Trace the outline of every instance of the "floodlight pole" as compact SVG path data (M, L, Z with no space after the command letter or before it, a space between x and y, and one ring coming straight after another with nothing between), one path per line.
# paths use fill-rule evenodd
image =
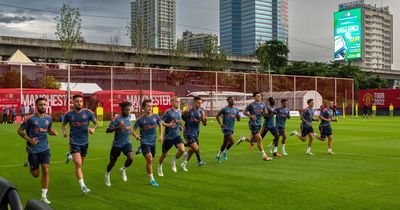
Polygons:
M70 66L68 63L67 68L67 111L71 110L70 109L70 93L71 95L70 86Z
M20 64L20 104L22 104L23 100L23 78L22 73L23 75L23 70L22 61Z

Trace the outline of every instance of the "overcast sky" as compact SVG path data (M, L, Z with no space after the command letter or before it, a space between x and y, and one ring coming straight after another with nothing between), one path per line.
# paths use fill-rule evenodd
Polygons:
M128 44L128 38L126 34L126 28L130 15L130 0L71 0L67 1L57 0L50 1L46 0L0 0L0 35L38 38L39 37L55 38L57 12L64 2L68 2L74 7L78 7L82 15L83 34L87 42L106 43L110 36L119 35L123 44ZM333 12L336 11L339 3L348 2L350 0L289 0L289 39L290 59L296 60L319 61L327 61L332 60L333 48ZM208 33L219 34L219 0L177 0L177 35L181 36L183 31L190 30L196 33ZM379 6L389 6L391 12L394 16L394 62L393 69L400 69L400 0L365 0L366 3ZM9 7L5 5L12 5L21 7L38 9L40 10L29 10L22 8ZM114 18L96 17L91 16L106 16Z

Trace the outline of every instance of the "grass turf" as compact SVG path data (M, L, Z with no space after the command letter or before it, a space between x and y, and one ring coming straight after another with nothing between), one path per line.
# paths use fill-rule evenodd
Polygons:
M61 135L49 138L51 148L50 183L48 197L52 202L51 206L55 209L273 209L400 209L400 180L400 153L399 130L400 118L378 117L367 120L348 118L333 124L335 156L328 156L326 142L315 141L313 148L314 157L305 156L306 143L302 143L294 137L288 137L287 144L288 157L276 158L269 162L262 161L256 146L254 151L250 152L247 142L233 147L229 152L229 160L216 165L215 157L222 140L222 134L215 120L206 127L201 127L200 144L202 158L208 164L199 168L194 155L188 166L189 172L183 172L179 166L177 174L170 171L170 161L176 150L172 148L168 155L164 165L164 177L156 177L156 167L161 150L161 145L157 145L156 161L153 168L155 177L161 187L154 188L149 185L144 158L140 155L136 156L133 165L127 170L128 182L123 183L117 169L123 164L125 157L121 156L111 174L112 187L106 187L104 183L104 174L108 159L113 134L105 134L105 128L99 128L90 139L89 153L84 166L85 183L92 191L87 195L82 194L75 178L73 164L64 164L65 153L68 149L68 142ZM26 157L24 140L16 134L18 125L0 125L0 176L12 181L19 191L23 204L29 199L40 199L40 179L32 178L23 164ZM246 118L236 124L235 137L249 134ZM299 128L299 119L292 119L287 122L287 132ZM264 149L271 142L272 136L268 133L264 141ZM56 129L61 133L60 124L55 122ZM134 149L138 147L138 142L133 140ZM318 130L316 124L313 129Z

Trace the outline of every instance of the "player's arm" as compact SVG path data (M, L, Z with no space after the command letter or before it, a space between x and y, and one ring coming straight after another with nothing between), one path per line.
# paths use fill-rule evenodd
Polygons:
M291 118L290 111L289 112L287 116L287 119L290 119Z
M161 118L161 124L166 127L171 128L175 128L176 123L171 121L172 122L168 123L166 122L168 118L167 114L169 113L167 111Z
M64 116L64 119L62 123L62 131L64 135L65 139L68 135L68 132L66 128L66 126L68 122L67 112Z
M119 122L115 119L114 121L110 122L110 124L108 128L106 129L106 133L111 133L115 131L120 129L123 125L123 123L121 122Z
M239 110L238 110L236 114L236 120L239 121L240 121L241 118Z
M162 123L160 121L159 127L158 125L159 129L159 134L160 132L159 141L161 143L163 143L164 138L163 127Z
M52 125L52 121L51 121L48 127L48 131L47 132L49 135L56 136L58 135L58 132L54 129Z
M201 122L202 121L203 126L206 126L207 124L207 117L204 110L202 112Z
M263 114L265 118L268 118L272 116L273 114L274 113L268 110L269 109L264 109Z
M304 116L306 114L307 110L303 111L303 114L301 115L301 119L303 123L309 124L311 123L307 121Z
M136 132L137 128L141 127L140 126L140 120L138 119L135 123L132 129L131 130L132 137L133 135L137 141L140 141L141 139L140 134L139 136Z
M23 126L21 125L18 130L17 133L24 139L28 142L34 145L35 145L39 142L38 141L37 137L31 138L27 135Z
M254 115L250 115L249 111L250 107L250 105L248 105L244 111L244 113L243 114L248 117L252 119L252 120L256 120L256 116Z
M131 133L133 137L134 135L134 138L138 141L142 140L141 139L140 134L139 136L136 132L137 128L136 129L135 127L131 129Z
M221 110L217 113L216 118L216 119L220 127L222 126L222 123L220 117L222 114L222 110Z

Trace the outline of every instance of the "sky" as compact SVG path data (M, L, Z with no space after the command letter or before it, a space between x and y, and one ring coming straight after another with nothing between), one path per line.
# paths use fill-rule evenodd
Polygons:
M111 36L119 36L123 45L129 45L126 27L130 17L130 0L54 0L50 1L46 0L0 0L0 35L37 38L46 38L55 39L56 23L58 12L64 2L68 3L75 7L79 8L82 16L82 22L83 36L87 42L102 43L107 43ZM338 4L350 1L348 0L289 0L289 58L293 60L320 61L326 62L332 60L333 54L333 12L337 11ZM176 0L177 8L177 37L181 36L183 31L189 30L195 33L210 33L219 35L219 0ZM365 0L365 3L380 6L389 6L394 18L394 63L391 68L400 70L400 20L400 0ZM32 8L36 10L29 10L25 8Z

